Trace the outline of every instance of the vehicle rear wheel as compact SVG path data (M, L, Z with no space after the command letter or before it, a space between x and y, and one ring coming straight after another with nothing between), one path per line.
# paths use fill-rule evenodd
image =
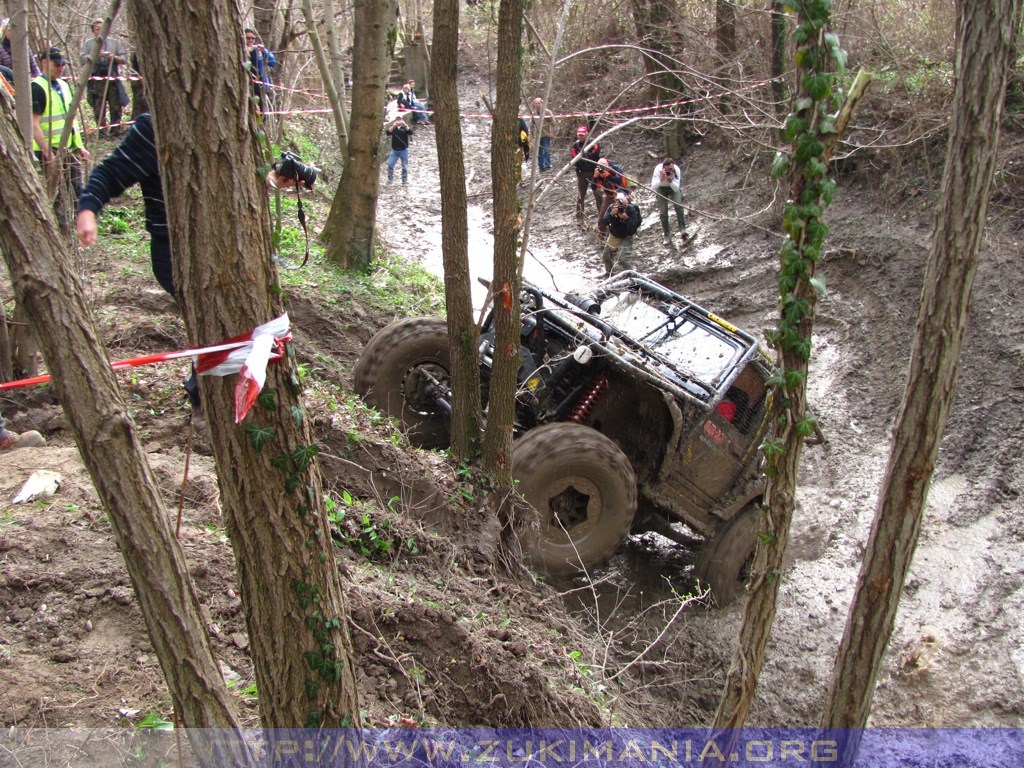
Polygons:
M368 342L354 369L354 390L370 405L397 419L413 444L422 448L444 448L450 444L450 419L431 393L436 383L450 387L450 362L446 321L438 318L411 318L387 325Z
M637 506L637 496L635 474L629 459L609 438L591 428L573 423L556 423L539 427L528 432L515 443L513 450L513 475L518 481L518 490L539 514L540 533L533 559L536 566L551 575L567 575L591 569L606 562L618 548L629 531Z
M726 606L745 590L758 541L758 532L765 529L764 515L759 502L749 504L723 525L715 537L704 545L698 555L695 566L695 574L700 584L709 588L718 606Z

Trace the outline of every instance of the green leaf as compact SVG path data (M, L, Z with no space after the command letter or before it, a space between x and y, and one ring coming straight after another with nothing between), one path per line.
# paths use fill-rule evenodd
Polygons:
M771 171L771 179L777 179L788 174L790 167L790 159L787 153L778 152L774 155Z
M247 422L244 428L244 432L249 438L254 450L259 452L266 443L272 439L274 433L272 428L260 425L254 420Z
M826 291L825 278L818 276L810 278L809 282L816 294L820 296L824 295Z
M262 390L257 398L257 402L259 406L267 410L273 411L277 409L277 392L272 388L267 387Z

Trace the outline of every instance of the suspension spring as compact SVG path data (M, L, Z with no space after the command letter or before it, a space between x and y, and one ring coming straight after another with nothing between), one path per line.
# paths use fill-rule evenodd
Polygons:
M581 394L568 415L567 420L573 422L582 424L588 418L596 404L608 389L610 385L609 379L602 374L595 377Z

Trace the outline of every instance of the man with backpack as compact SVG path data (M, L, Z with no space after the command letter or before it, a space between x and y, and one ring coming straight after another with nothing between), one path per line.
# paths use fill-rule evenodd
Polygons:
M602 259L605 270L605 277L609 277L615 268L630 269L629 255L632 249L633 236L642 224L642 216L638 206L632 203L628 192L622 190L616 194L614 203L608 207L603 218L607 239L602 251Z

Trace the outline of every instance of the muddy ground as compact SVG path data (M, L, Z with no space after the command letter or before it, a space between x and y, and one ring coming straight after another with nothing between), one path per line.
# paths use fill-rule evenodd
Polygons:
M739 606L714 611L684 603L692 555L652 534L631 539L594 585L568 584L562 597L548 586L492 565L495 536L442 456L407 453L346 393L348 370L372 332L396 315L365 295L326 293L328 281L313 271L287 278L300 359L312 370L310 398L327 486L339 499L347 491L367 511L396 544L389 552L362 553L357 541L337 551L349 570L361 693L368 723L381 725L406 714L431 725L704 725L711 719L740 618ZM885 726L1024 726L1024 521L1021 516L1024 337L1020 215L1011 200L999 199L990 213L957 394L933 483L924 528L875 698L873 724ZM866 164L839 180L821 272L829 287L816 321L810 398L829 443L804 451L799 502L776 626L751 722L760 725L813 725L817 720L870 524L904 379L931 227L932 191L902 195L899 183ZM41 428L51 445L5 455L0 495L0 720L5 726L137 724L147 714L169 717L169 699L108 525L61 414L46 389L6 396L2 407L15 428ZM735 324L756 332L773 324L778 201L764 164L707 141L692 146L683 161L687 204L699 237L685 254L664 248L650 194L639 193L646 220L636 245L637 265ZM219 519L214 465L200 436L192 460L181 538L209 618L215 648L248 721L256 717L244 622L233 584L233 559ZM129 234L83 254L100 330L114 358L177 348L185 342L180 320L148 274L144 237ZM526 275L565 289L598 277L601 265L594 237L572 219L575 178L541 174L544 195L534 216ZM168 516L176 517L189 415L177 391L178 370L147 369L120 377L168 500ZM436 265L440 239L433 127L415 134L410 185L383 186L378 221L391 250ZM485 275L490 238L488 126L474 117L464 121L474 273ZM617 134L604 148L642 181L648 179L659 149L655 137ZM64 481L55 497L20 506L8 502L36 469L59 471ZM376 490L361 468L391 468L398 513L386 511L390 490ZM573 125L564 123L553 150L556 163L565 162ZM1019 136L1009 135L1003 152L1021 148Z

